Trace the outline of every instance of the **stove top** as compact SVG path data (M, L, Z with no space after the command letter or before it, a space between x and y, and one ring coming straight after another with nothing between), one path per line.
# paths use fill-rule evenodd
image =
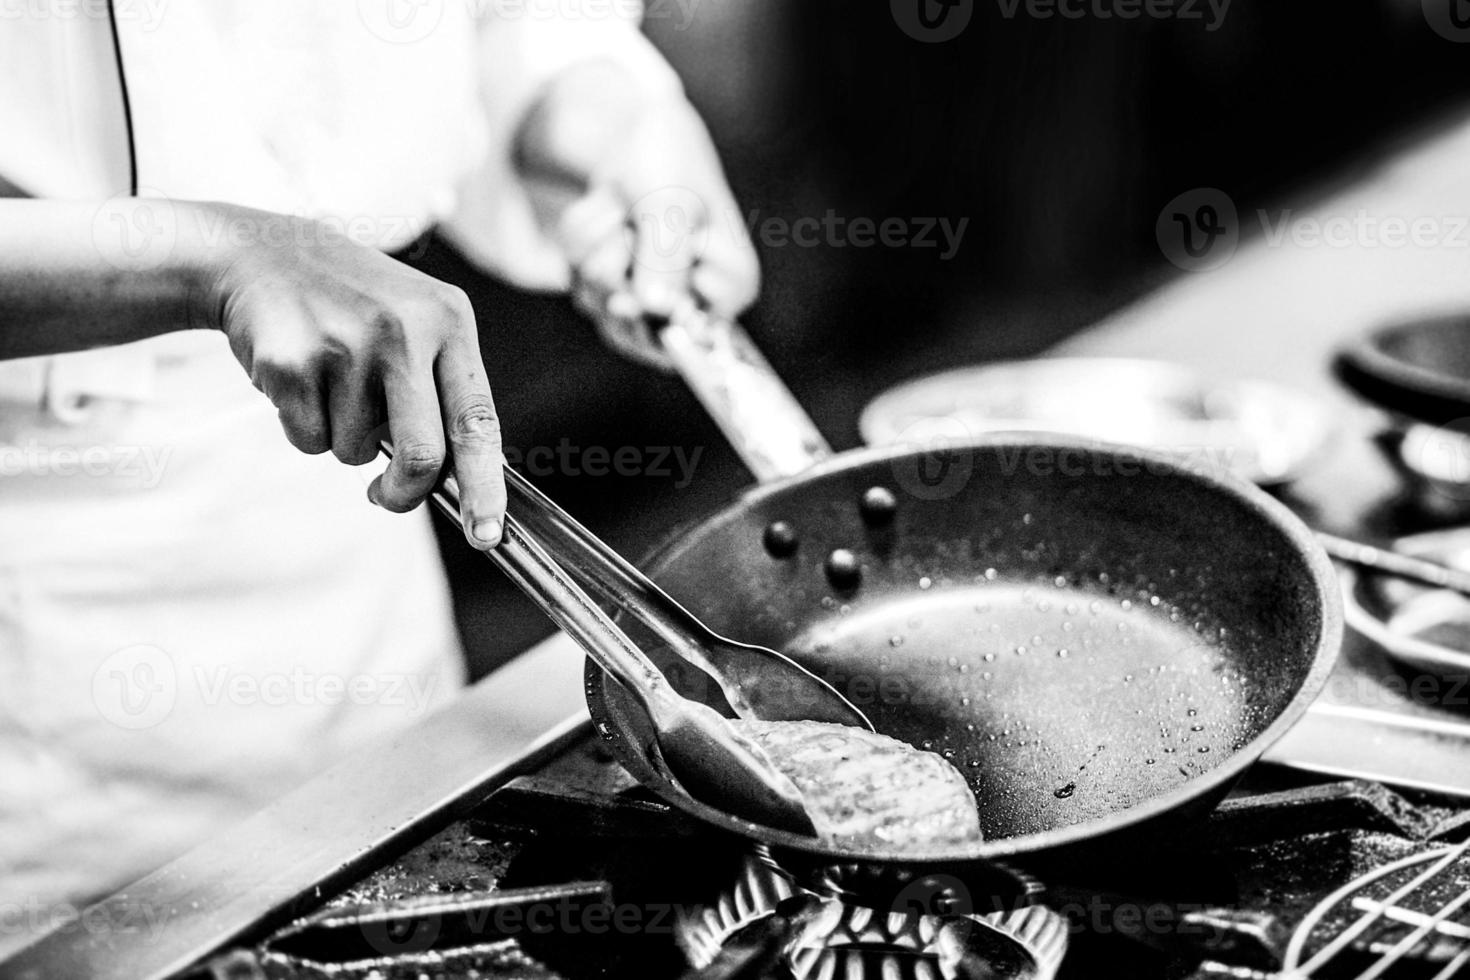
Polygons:
M1249 978L1258 976L1470 978L1470 807L1404 796L1372 782L1338 782L1240 794L1224 803L1194 838L1160 843L1151 853L1106 855L1060 880L1036 881L1021 867L1004 887L957 870L864 879L858 905L832 899L845 883L840 868L825 880L790 882L751 844L706 830L644 794L590 738L496 793L472 814L333 897L319 911L249 945L219 954L186 975L195 980L342 978L367 980L597 978L971 977Z

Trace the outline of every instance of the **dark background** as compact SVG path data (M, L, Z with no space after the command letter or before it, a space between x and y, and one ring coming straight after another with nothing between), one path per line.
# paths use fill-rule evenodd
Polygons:
M886 0L696 0L688 23L670 3L645 28L679 71L714 132L744 210L789 221L808 216L970 219L958 254L943 262L939 249L760 246L767 288L745 323L838 449L857 444L856 417L866 399L904 377L957 364L1032 355L1181 272L1164 260L1154 224L1167 201L1195 187L1220 187L1246 212L1288 199L1295 206L1370 169L1407 141L1470 110L1470 47L1432 31L1420 0L1234 0L1216 31L1204 19L1068 20L1003 15L1000 0L976 0L972 23L958 38L942 43L920 43L900 29ZM673 475L589 477L574 465L536 478L540 487L634 558L738 491L749 479L679 382L609 354L563 299L527 295L485 278L436 240L413 263L470 290L480 316L491 375L512 447L678 447L700 455L692 484L678 489ZM474 675L479 675L551 631L544 619L452 534L441 534Z

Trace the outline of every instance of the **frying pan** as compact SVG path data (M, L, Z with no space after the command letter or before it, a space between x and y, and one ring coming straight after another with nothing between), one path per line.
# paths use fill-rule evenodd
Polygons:
M663 339L687 378L758 474L791 473L760 486L661 547L647 568L658 582L715 630L780 650L832 683L868 714L879 731L946 756L966 776L978 801L985 841L925 849L816 840L759 826L692 800L663 769L652 749L652 732L635 702L595 666L585 674L589 710L615 757L648 788L696 818L801 858L837 862L950 865L1053 853L1180 825L1211 810L1240 775L1305 712L1330 673L1343 628L1340 600L1330 563L1306 527L1274 499L1227 474L1208 472L1156 453L1034 433L990 436L964 445L854 452L823 459L820 438L749 341L732 324L671 325ZM718 704L718 694L670 655L648 651L685 695Z

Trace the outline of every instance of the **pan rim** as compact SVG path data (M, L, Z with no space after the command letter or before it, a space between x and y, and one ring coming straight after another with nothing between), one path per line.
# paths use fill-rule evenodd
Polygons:
M1295 513L1262 489L1235 476L1158 451L1055 433L1016 432L987 434L946 448L956 452L1034 447L1105 454L1146 467L1150 473L1191 480L1215 491L1231 494L1280 532L1306 564L1317 599L1320 621L1309 668L1292 698L1265 728L1216 767L1167 792L1105 816L1049 830L981 841L973 846L915 853L847 847L770 828L734 817L664 785L638 780L648 789L707 824L787 850L834 860L910 865L951 865L1049 852L1136 827L1219 791L1225 791L1304 715L1323 690L1339 656L1344 627L1344 603L1334 566L1311 530ZM891 463L914 454L914 450L900 446L856 449L840 453L794 476L750 487L704 518L661 541L641 564L656 578L660 568L697 528L717 524L806 482L873 464ZM599 733L614 728L603 698L593 698L594 689L615 682L589 661L585 673L588 707Z

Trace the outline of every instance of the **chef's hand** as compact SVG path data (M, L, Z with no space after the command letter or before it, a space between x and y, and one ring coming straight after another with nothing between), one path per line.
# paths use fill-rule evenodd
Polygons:
M575 302L595 320L605 339L617 349L645 362L667 363L648 321L668 318L680 305L691 301L721 317L734 318L754 301L761 285L758 261L709 133L696 111L680 92L645 93L614 65L595 63L571 69L549 86L521 129L517 154L524 173L533 180L556 182L569 189L557 221L559 237L573 271Z
M499 544L506 503L500 426L482 359L473 311L464 293L309 220L230 207L231 217L279 233L259 236L253 244L232 246L222 258L207 298L207 321L227 334L232 350L256 385L276 406L288 440L304 453L331 452L344 463L361 466L377 457L385 423L394 447L393 459L367 491L371 501L392 512L406 512L418 506L436 485L449 459L459 484L466 533L472 545L485 551Z

